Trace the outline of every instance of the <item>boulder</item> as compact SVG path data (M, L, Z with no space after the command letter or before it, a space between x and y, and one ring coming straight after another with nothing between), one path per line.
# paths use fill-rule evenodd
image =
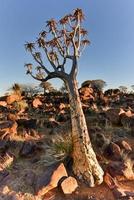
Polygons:
M115 143L123 150L127 152L132 151L132 149L130 145L124 140L120 140Z
M16 134L17 134L17 128L18 126L16 122L11 120L8 120L8 121L1 123L0 124L0 135L2 139L6 136L9 135L10 138Z
M33 107L36 108L37 108L42 105L42 103L39 98L35 98L32 103Z
M107 171L112 177L116 177L119 180L134 180L134 175L133 166L134 162L130 159L129 158L124 161L120 161L112 162L108 164Z
M109 163L106 170L112 177L114 177L121 176L119 177L123 176L123 171L125 168L125 166L123 161L115 161L117 162L113 161Z
M88 87L83 87L79 89L80 96L82 100L87 100L92 99L93 101L94 98L93 93L93 89Z
M77 180L73 177L70 176L63 180L62 184L61 182L61 187L64 194L71 194L75 191L78 186Z
M0 101L0 106L6 107L7 106L7 102L5 101Z
M11 105L12 103L20 101L22 99L21 95L16 94L12 94L8 96L7 97L6 101L8 105Z
M10 192L10 190L8 186L4 186L0 187L0 194L3 194L4 195Z
M111 143L105 148L104 152L104 156L111 160L121 160L121 150L119 146L113 142L109 142Z
M41 176L37 178L37 181L35 185L35 191L37 195L42 196L44 195L49 191L57 187L59 182L63 177L67 177L68 175L63 163L59 164L56 164L51 166L47 169L46 170L43 174L39 175Z
M16 114L8 113L7 118L7 120L15 121L20 117Z
M64 110L65 108L66 107L64 103L60 103L59 108L59 110Z

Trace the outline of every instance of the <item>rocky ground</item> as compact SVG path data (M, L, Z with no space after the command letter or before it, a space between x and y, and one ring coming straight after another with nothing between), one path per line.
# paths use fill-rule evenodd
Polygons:
M70 138L71 127L68 100L59 95L55 97L55 102L50 102L51 97L35 97L31 99L13 96L3 97L0 100L0 186L0 200L60 200L64 199L71 200L130 200L134 199L134 112L133 108L134 102L134 97L126 95L118 95L103 97L97 105L98 98L92 90L84 89L81 92L81 97L91 140L99 162L105 173L103 184L94 188L90 188L83 183L79 182L72 172L71 167L72 161L70 157L72 146Z

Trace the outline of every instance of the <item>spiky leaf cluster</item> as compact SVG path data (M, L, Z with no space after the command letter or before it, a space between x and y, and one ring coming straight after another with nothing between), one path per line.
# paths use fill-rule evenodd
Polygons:
M54 20L56 19L51 19L46 22L46 29L41 31L38 36L37 40L34 42L27 42L25 45L26 50L29 51L40 68L40 70L43 70L46 74L46 81L50 79L51 78L58 77L62 79L66 75L66 71L65 66L67 59L71 59L72 61L72 69L69 75L73 73L75 69L74 68L74 63L81 55L81 54L85 48L91 42L86 38L87 34L87 31L82 27L82 23L84 19L84 15L82 10L78 8L77 8L70 14L66 15L58 21ZM38 68L34 68L36 71L37 75L33 75L33 67L31 63L29 63L25 65L27 68L27 73L32 75L32 77L38 80L44 81L44 75L39 74ZM52 68L52 70L48 70L50 69L44 65L44 56L46 57L50 64Z

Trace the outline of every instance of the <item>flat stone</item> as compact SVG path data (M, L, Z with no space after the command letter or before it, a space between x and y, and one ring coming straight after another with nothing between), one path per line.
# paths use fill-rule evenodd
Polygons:
M71 194L75 191L78 186L77 180L73 177L70 176L68 177L61 183L61 187L64 194Z

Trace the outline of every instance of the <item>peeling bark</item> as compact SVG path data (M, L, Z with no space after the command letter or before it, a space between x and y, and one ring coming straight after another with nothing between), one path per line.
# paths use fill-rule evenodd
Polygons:
M103 181L103 171L98 162L96 158L96 156L92 147L88 132L87 126L80 99L76 80L74 77L71 81L70 77L66 83L69 92L70 108L71 113L72 131L73 150L72 154L73 160L73 168L74 174L78 176L77 177L85 182L91 187L93 187L102 183Z

